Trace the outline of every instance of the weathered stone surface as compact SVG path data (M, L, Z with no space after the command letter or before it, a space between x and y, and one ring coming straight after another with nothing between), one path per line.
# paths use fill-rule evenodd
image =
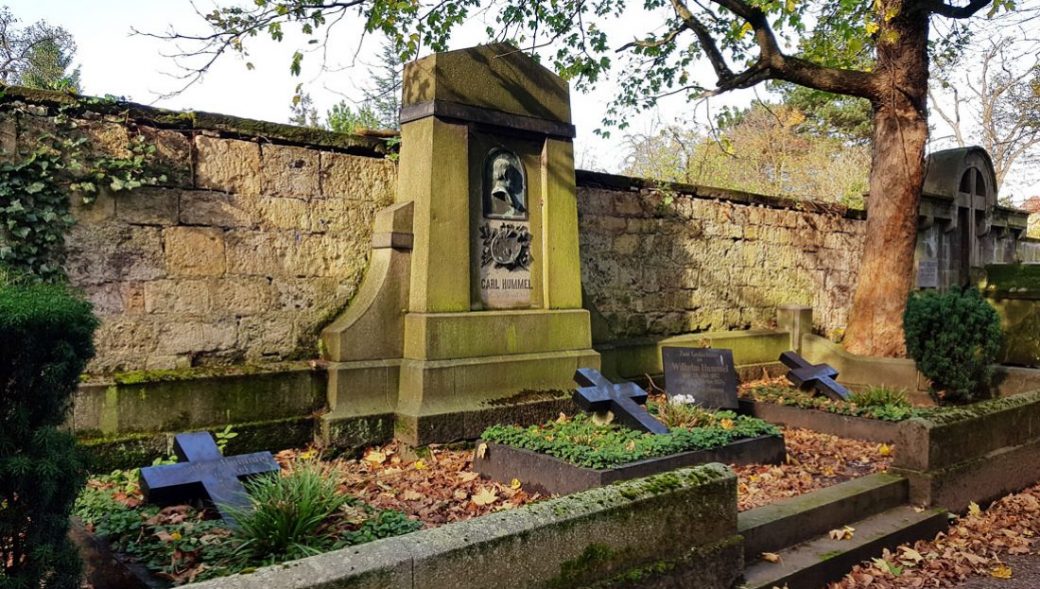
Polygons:
M781 209L679 194L667 205L658 192L578 187L583 288L589 302L602 314L609 331L598 338L621 339L651 335L674 335L690 331L712 331L768 327L774 319L776 305L797 302L813 305L817 328L830 335L844 326L855 283L857 261L862 252L863 221L831 214Z
M116 219L130 224L145 225L172 225L178 223L179 194L177 190L158 188L141 188L118 193L114 196Z
M159 332L156 350L160 353L174 354L206 352L233 348L237 340L237 322L233 319L217 322L187 321L171 322L163 324Z
M77 224L72 227L66 241L69 256L65 266L72 283L80 285L99 284L112 281L149 280L164 277L166 272L163 261L161 229L157 227L133 226L112 222L103 222L96 224Z
M236 195L213 191L182 191L180 198L180 222L189 225L197 225L229 228L250 227L257 224L255 204L257 197L253 195Z
M262 159L262 193L266 195L298 198L308 200L320 194L318 175L319 156L316 151L301 147L272 144L265 144L261 147Z
M260 167L260 146L254 142L211 137L198 134L195 138L196 153L196 187L217 190L233 193L252 194L261 194Z
M394 200L397 178L395 163L387 159L378 160L372 158L328 152L322 152L321 157L321 193L324 198L355 200L366 200L374 203L380 207L387 206Z
M167 269L172 276L221 276L226 270L224 233L221 229L202 227L172 227L164 230L163 236Z
M164 174L167 178L165 185L189 188L193 187L192 168L192 143L189 135L183 132L146 126L139 126L138 131L145 141L156 147L152 167L157 174Z

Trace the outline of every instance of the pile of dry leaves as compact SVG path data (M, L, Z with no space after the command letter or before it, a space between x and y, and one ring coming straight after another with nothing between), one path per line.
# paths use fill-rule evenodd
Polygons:
M542 498L537 494L530 494L523 490L522 482L514 480L508 485L482 480L476 472L471 471L473 451L430 446L428 455L417 460L402 459L397 442L383 446L371 448L359 459L341 459L333 461L331 465L342 478L342 490L378 509L394 509L421 521L427 528L480 516L491 512L518 507ZM313 451L302 452L289 450L280 453L275 457L286 467L299 458L310 458Z
M783 433L787 450L787 462L782 465L748 465L732 467L738 476L738 509L742 511L833 485L843 481L887 470L893 450L891 446L842 438L805 429L785 428Z
M883 557L857 566L842 581L830 584L830 589L893 589L933 587L951 587L972 575L987 575L1001 579L1010 579L1014 572L1002 560L1002 556L1027 554L1032 551L1035 537L1040 527L1040 484L1019 493L1007 496L994 503L985 512L972 503L967 515L954 521L948 531L940 534L932 541L920 541L912 545L901 546L894 552L886 551Z

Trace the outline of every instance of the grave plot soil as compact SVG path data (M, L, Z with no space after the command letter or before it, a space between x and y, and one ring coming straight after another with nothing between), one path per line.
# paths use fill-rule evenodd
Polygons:
M369 449L361 459L340 459L332 462L343 477L342 490L377 508L398 510L421 522L427 528L476 517L499 510L516 508L545 497L525 492L520 481L503 484L482 480L477 473L471 470L473 450L431 446L427 454L415 461L402 458L398 444L394 442L387 445ZM286 465L299 458L299 451L285 451L275 457Z
M758 402L778 404L805 409L812 409L840 415L892 422L896 422L919 416L926 416L935 409L930 406L915 406L909 401L905 391L878 387L872 390L852 394L848 401L834 400L792 386L784 376L777 378L768 378L742 383L738 391L739 398Z
M787 450L787 463L782 465L730 465L738 476L738 510L743 511L830 486L851 479L887 470L894 450L892 446L841 438L804 429L784 428L783 433Z
M144 503L137 481L137 470L119 471L90 480L76 507L76 514L85 524L86 530L107 540L128 561L140 564L156 578L178 585L220 576L317 553L462 520L524 505L543 497L525 492L518 480L506 485L481 480L478 474L470 470L473 450L431 447L415 460L402 459L396 443L370 449L359 459L322 460L316 450L287 450L274 455L285 473L317 467L325 479L335 480L334 489L350 499L320 527L321 542L305 550L260 558L242 552L243 543L211 509L198 509L187 504L161 508Z
M1040 559L1037 555L1037 535L1040 531L1040 484L1019 493L1005 496L983 511L973 504L965 515L952 522L949 530L933 539L899 547L893 552L886 551L883 557L858 565L842 580L828 585L829 589L866 589L944 588L971 589L987 587L1032 588L1040 586Z

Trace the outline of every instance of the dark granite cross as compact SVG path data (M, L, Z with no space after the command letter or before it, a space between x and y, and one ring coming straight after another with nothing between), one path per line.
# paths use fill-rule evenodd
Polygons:
M584 411L599 412L611 411L620 423L630 428L657 434L669 433L669 429L649 414L643 406L647 399L647 393L634 383L628 382L620 384L612 383L596 370L584 368L576 370L574 379L580 387L574 392L573 399Z
M838 375L838 371L826 364L813 365L792 350L780 354L780 361L790 369L787 375L788 380L798 387L803 389L812 388L817 392L833 400L847 400L850 393L845 387L834 380Z
M146 501L162 505L182 504L200 498L209 500L217 509L224 520L233 525L235 522L230 510L244 510L250 507L249 499L241 479L265 473L278 471L280 467L269 452L264 452L228 457L222 455L211 434L207 432L180 433L175 437L174 450L180 462L174 464L142 468L140 472L140 487Z

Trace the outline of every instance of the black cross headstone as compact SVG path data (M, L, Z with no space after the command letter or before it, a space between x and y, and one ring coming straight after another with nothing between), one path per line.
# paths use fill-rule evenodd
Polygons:
M792 350L780 354L780 361L790 369L787 375L788 380L798 387L804 389L812 388L817 392L833 400L847 400L850 393L845 387L834 380L838 375L838 371L826 364L813 365Z
M599 412L612 411L620 423L630 428L657 434L669 433L669 429L650 415L643 406L646 402L648 394L635 383L628 382L620 384L612 383L596 370L583 368L576 371L574 378L580 387L574 392L573 399L584 411Z
M228 457L222 455L211 434L207 432L193 432L176 435L173 448L180 462L174 464L142 468L140 472L140 488L146 500L163 506L189 502L200 498L209 500L217 509L225 521L234 525L234 519L229 509L244 510L250 507L249 499L241 479L265 473L278 471L280 467L269 452L264 452Z

